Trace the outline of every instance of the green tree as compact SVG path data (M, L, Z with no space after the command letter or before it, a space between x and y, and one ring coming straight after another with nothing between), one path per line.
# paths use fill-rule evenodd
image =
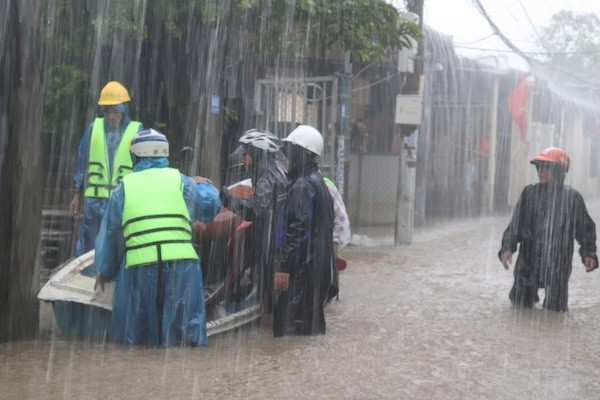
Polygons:
M263 17L266 21L262 26L261 33L264 37L265 49L269 55L285 56L295 58L336 58L345 51L350 52L354 60L364 63L382 61L390 48L400 49L411 46L410 39L420 40L422 36L419 26L403 18L394 6L383 0L314 0L280 1L247 0L240 5L253 14L258 23Z
M544 27L540 30L538 43L545 52L543 59L545 63L579 78L591 80L600 78L600 71L597 67L600 63L600 17L594 13L575 14L571 11L563 10L553 15L548 26Z

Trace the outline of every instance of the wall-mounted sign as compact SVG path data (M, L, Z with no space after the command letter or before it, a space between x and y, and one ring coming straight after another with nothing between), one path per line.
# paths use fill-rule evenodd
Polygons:
M220 114L220 96L218 95L212 95L211 98L211 106L210 111L211 109L211 114L216 115Z
M405 95L401 94L396 97L395 124L417 125L421 125L422 103L422 95Z

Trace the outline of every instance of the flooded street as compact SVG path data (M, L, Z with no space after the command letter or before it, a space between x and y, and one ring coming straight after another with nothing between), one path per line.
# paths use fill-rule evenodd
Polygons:
M599 13L575 15L573 2L518 7L536 33L535 47L511 42L514 29L499 32L495 10L488 13L479 0L469 4L489 31L470 44L428 25L430 5L422 0L308 1L54 1L10 0L0 3L1 88L0 107L0 400L57 399L395 399L600 399L600 271L586 273L576 250L567 313L512 309L508 296L514 273L503 268L497 254L510 215L479 216L502 211L517 202L524 184L538 181L537 168L556 189L568 170L567 181L588 200L589 213L600 228L600 45ZM330 220L321 190L304 190L310 203L295 195L309 167L336 184L349 217L336 216L370 228L354 227L352 244L343 251L349 267L340 273L340 296L326 307L326 336L273 338L271 328L257 324L209 338L207 348L127 348L95 337L71 338L59 332L50 304L40 304L39 319L32 289L65 259L94 249L102 215L107 215L99 242L114 259L96 263L100 269L119 265L115 249L124 250L128 267L184 261L198 280L191 239L206 240L196 247L204 263L205 284L216 305L211 311L221 315L263 298L249 290L262 276L248 267L256 259L268 260L283 238L291 251L294 246L281 232L284 221L289 233L300 225L278 217L306 208L298 220ZM161 311L156 319L189 321L201 313L201 302L184 300L201 286L173 267L165 276L165 296L149 296ZM560 243L560 224L538 219L580 206L578 195L541 189L548 209L531 211L533 228ZM199 182L209 179L221 193L209 213L189 179L179 177L175 168ZM71 303L77 295L100 304L83 285L71 285L65 278L54 287ZM232 191L249 188L251 182L256 207L229 198ZM159 158L152 168L173 167L129 179L129 171L142 172L146 158ZM232 209L240 218L209 224L220 207ZM131 288L158 289L162 279L131 279ZM70 278L93 282L94 269L73 269ZM142 315L141 308L128 307L126 320ZM201 221L191 233L182 218ZM485 42L501 38L508 52ZM188 285L189 290L172 290L169 281ZM282 168L270 168L287 158L287 182ZM393 231L401 243L412 237L411 245L394 246ZM324 230L307 249L319 249ZM135 290L123 291L123 299L136 296ZM414 230L438 217L446 220ZM241 219L256 223L239 230ZM530 15L547 15L535 24ZM554 246L542 255L555 257ZM89 321L77 319L75 329Z
M269 330L256 326L209 339L209 347L199 349L166 349L129 348L83 340L66 340L57 333L47 308L43 308L41 339L33 342L16 342L0 345L0 386L5 399L123 399L146 398L171 399L563 399L597 399L600 388L597 373L600 363L600 272L587 274L577 259L570 283L569 313L562 314L540 310L513 310L507 297L512 281L512 269L507 273L497 259L501 234L508 221L508 215L443 224L416 232L414 243L409 246L351 246L344 251L350 265L341 275L341 298L327 307L327 336L272 338ZM588 203L590 214L598 223L600 219L600 201Z

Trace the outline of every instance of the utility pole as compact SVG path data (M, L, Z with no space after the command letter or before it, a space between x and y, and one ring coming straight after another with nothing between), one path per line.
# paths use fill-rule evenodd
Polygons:
M404 88L407 93L414 94L418 94L421 89L420 84L423 71L423 55L421 46L419 46L417 50L417 56L414 61L414 73L408 74L406 84ZM407 5L408 11L417 15L418 17L418 23L421 29L423 25L422 21L423 15L424 0L408 0Z
M416 144L421 115L421 81L423 66L422 48L415 43L417 47L416 57L411 60L403 60L408 62L403 70L399 61L399 70L406 74L402 92L397 98L396 111L396 129L400 133L403 143L400 151L396 222L395 231L395 245L412 243L414 226L414 216L416 181ZM422 27L423 0L407 0L407 7L409 12L406 16Z
M344 67L343 72L340 78L340 109L339 114L340 128L336 152L337 165L332 167L332 171L335 171L335 180L339 191L345 198L345 189L346 173L345 169L346 153L350 136L351 130L352 100L351 102L352 76L352 64L350 61L350 52L344 51Z

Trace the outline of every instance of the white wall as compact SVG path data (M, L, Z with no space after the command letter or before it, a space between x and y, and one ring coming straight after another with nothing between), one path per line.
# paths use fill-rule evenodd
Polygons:
M394 225L397 211L397 196L399 177L399 165L400 159L399 155L383 154L365 154L361 155L354 153L348 155L347 174L346 206L350 218L353 224L360 226Z

